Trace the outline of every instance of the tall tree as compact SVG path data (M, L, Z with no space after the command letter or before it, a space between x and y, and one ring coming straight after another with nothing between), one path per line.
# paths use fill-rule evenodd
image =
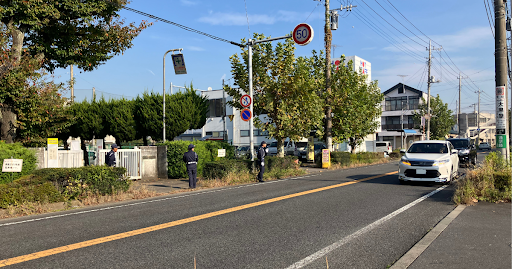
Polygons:
M304 58L297 59L294 54L295 48L293 40L288 39L283 43L279 42L273 49L271 42L261 43L254 46L253 61L254 109L253 113L257 115L266 114L265 121L255 117L255 127L268 131L269 136L277 140L278 156L284 156L284 142L287 137L293 140L308 136L311 130L317 128L322 123L322 102L318 96L314 72L310 67L313 63L312 59ZM234 100L239 100L242 95L249 92L248 87L248 51L245 47L240 54L235 54L230 57L231 66L234 83L238 88L227 86L223 87ZM267 38L261 34L254 34L254 40L261 40ZM242 108L238 101L232 101L231 105L238 108ZM241 43L247 43L244 38Z
M102 64L115 55L122 53L132 46L132 40L145 28L151 25L143 21L139 26L133 24L125 24L117 12L128 2L124 0L105 1L99 0L0 0L0 28L2 33L0 37L1 46L0 63L0 104L4 113L17 113L20 105L18 101L22 98L41 98L37 95L25 95L26 89L24 83L32 76L37 76L37 72L41 67L48 71L52 71L56 68L63 68L71 64L86 71L90 71ZM2 131L6 125L16 127L22 123L16 121L16 117L2 117ZM0 139L12 140L12 137L5 137L4 132L0 132ZM11 131L8 135L15 133Z
M447 103L443 103L439 95L435 97L431 97L431 101L430 103L431 109L430 132L430 137L433 139L444 139L449 133L451 129L454 125L456 123L452 116L453 111L449 110ZM428 114L427 111L427 104L424 98L422 98L422 102L419 106L419 112L413 112L413 117L415 122L421 122L421 117Z
M104 119L103 133L111 135L115 138L118 145L121 145L122 142L135 140L136 136L135 124L134 115L134 102L131 100L127 100L123 98L121 99L111 99L103 104L103 108L102 110Z
M354 153L357 146L361 144L364 138L370 134L375 133L380 123L380 116L382 112L380 104L385 96L380 92L377 81L366 82L367 76L359 73L352 68L353 65L351 61L346 65L342 64L332 70L332 94L331 98L333 107L333 137L338 141L348 141L353 153ZM340 61L344 62L344 55Z

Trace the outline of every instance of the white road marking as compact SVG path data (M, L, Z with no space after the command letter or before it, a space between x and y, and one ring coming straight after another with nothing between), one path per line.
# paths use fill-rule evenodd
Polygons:
M105 207L101 208L94 209L62 214L44 217L14 222L0 224L0 227L20 224L51 219L63 217L83 214L102 211L120 208L133 206L175 199L188 197L219 192L236 189L258 186L266 184L271 184L285 181L289 180L305 178L314 177L321 174L311 174L311 175L289 178L279 180L267 181L262 183L254 184L250 184L244 185L228 188L206 191L192 193L184 195L170 197L152 200L145 201L126 204L122 205Z
M301 268L313 262L318 259L323 257L327 254L369 231L370 231L383 223L391 219L397 215L407 210L417 204L423 201L433 195L448 187L448 185L444 185L433 191L410 203L397 210L382 218L378 220L342 239L336 242L301 260L286 268L287 269L292 269Z

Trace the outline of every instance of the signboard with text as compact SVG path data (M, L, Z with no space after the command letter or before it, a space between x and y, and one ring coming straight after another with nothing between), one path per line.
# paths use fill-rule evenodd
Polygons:
M22 172L23 159L4 159L2 168L2 172Z
M58 168L58 138L48 138L47 151L47 168Z
M183 54L172 54L172 58L175 72L176 75L183 74L187 74L186 67L184 61Z
M507 114L505 94L506 92L505 86L497 86L496 89L496 148L507 148L506 134L507 122Z

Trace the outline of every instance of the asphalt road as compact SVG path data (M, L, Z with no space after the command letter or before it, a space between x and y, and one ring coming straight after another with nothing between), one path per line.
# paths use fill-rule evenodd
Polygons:
M284 180L175 195L119 204L115 207L97 207L0 221L0 268L6 260L12 263L9 268L194 268L194 258L199 268L326 268L326 257L330 268L385 268L401 257L406 252L455 207L451 200L454 187L432 184L399 185L396 174L384 175L398 171L397 162L352 169L326 172L314 175Z

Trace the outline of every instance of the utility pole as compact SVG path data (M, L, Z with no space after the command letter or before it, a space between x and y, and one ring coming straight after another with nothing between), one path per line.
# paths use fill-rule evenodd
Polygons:
M459 114L457 113L456 121L457 131L458 136L460 135L460 131L459 120ZM456 99L456 111L458 111L458 102Z
M480 89L477 91L478 95L478 107L477 124L477 128L478 136L476 145L478 146L480 142L480 134L481 130L480 129L480 95L481 91Z
M508 124L507 112L508 108L507 103L507 94L508 90L507 85L507 50L506 27L506 13L504 0L494 0L495 20L495 47L496 97L496 147L503 157L508 160L509 151L508 150L508 133L507 122Z
M71 92L71 101L73 104L74 100L74 80L73 65L70 65L70 76Z
M427 81L428 89L427 112L428 115L427 120L427 129L426 140L430 140L430 131L431 111L430 107L431 105L431 96L430 92L431 84L440 82L440 80L435 81L435 78L431 75L432 49L437 50L439 50L443 48L436 49L432 48L431 41L430 39L429 41L429 45L428 50L429 54L428 61L428 83ZM460 103L459 106L460 108Z
M181 49L173 49L166 51L163 57L163 120L163 142L166 142L166 126L165 119L166 121L166 116L165 111L166 113L166 107L165 103L166 99L166 95L165 74L165 61L166 55L170 52L179 51L180 53L183 49L179 48Z
M328 150L332 152L332 116L331 97L330 99L331 91L331 54L330 56L331 49L332 35L330 25L330 11L329 0L325 0L325 35L324 37L326 53L326 91L327 95L326 100L326 124L325 128L326 144Z
M345 10L351 11L353 7L358 7L351 5L343 7L343 5L338 9L330 10L330 0L325 0L325 26L324 30L325 34L324 38L326 54L326 91L327 95L326 100L326 112L325 119L326 117L325 129L326 145L330 152L332 149L332 116L331 97L330 99L331 91L331 47L332 39L331 24L334 31L338 28L338 10L341 11Z
M458 123L458 119L460 116L461 110L460 112L461 96L461 77L462 79L460 72L459 73L459 78L458 76L459 82L459 101L458 99L459 104L457 114L457 121ZM459 130L458 134L460 137L460 127Z

